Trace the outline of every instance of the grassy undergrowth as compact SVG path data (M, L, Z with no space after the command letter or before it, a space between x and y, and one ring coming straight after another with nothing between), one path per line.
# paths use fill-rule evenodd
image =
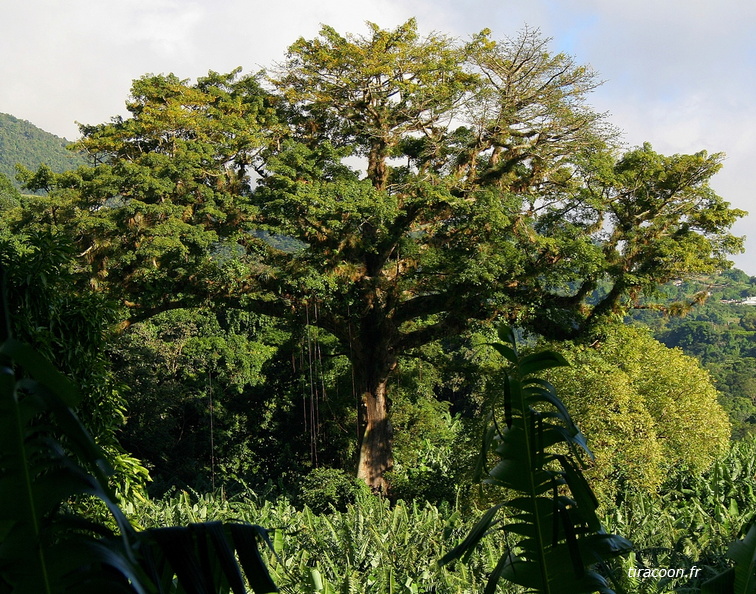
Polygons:
M756 439L752 437L734 443L727 454L717 461L704 473L697 475L681 469L673 472L659 494L630 493L604 514L604 522L608 530L619 531L628 536L635 546L635 552L622 561L621 573L628 591L634 594L653 594L673 591L683 593L699 592L703 582L719 573L730 565L725 555L729 544L743 536L756 516ZM696 579L628 579L628 568L679 568L688 570L694 566L701 568Z

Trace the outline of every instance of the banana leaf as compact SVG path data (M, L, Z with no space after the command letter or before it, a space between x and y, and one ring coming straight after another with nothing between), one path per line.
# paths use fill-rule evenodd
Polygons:
M500 509L507 508L512 512L497 527L511 536L512 544L503 551L489 579L485 592L493 593L501 579L544 594L614 593L609 582L593 568L606 561L630 552L632 544L620 536L606 534L596 516L597 500L581 471L580 451L592 456L585 439L573 422L566 407L552 385L533 375L543 370L568 364L562 356L552 352L538 352L523 357L519 355L513 330L504 328L497 332L502 343L492 345L511 365L504 383L503 405L506 422L504 428L493 422L488 431L497 445L494 450L499 459L484 482L516 492L517 496L501 501L489 510L461 543L439 560L443 564L470 557L478 544L491 530ZM564 454L554 446L566 445L570 455Z

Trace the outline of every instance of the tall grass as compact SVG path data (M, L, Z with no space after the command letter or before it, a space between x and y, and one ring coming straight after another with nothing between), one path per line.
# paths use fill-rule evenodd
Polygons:
M483 540L469 562L441 568L436 562L468 533L479 513L461 511L447 504L437 507L421 501L390 503L360 492L344 512L315 513L307 507L297 508L283 497L271 502L257 498L254 494L226 497L223 493L201 494L174 491L162 499L123 505L124 512L138 529L216 520L249 522L270 529L269 537L275 554L268 550L263 552L271 574L284 593L414 593L463 594L481 593L505 546L504 534L494 528L492 538ZM615 565L616 576L629 594L640 594L700 592L701 583L729 566L725 555L729 543L741 536L756 513L756 438L734 444L730 452L703 474L696 475L679 468L672 474L661 494L625 493L615 506L604 514L603 523L608 531L625 534L635 544L635 552ZM636 579L627 576L629 568L689 568L702 567L697 579ZM497 592L510 594L520 591L515 587L502 582Z

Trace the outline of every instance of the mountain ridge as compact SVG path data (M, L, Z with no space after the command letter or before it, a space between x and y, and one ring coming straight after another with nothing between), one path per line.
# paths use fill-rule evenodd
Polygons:
M86 163L85 157L67 149L71 142L46 131L28 121L6 113L0 113L0 173L6 176L17 188L22 187L16 179L16 165L20 164L28 169L35 170L43 163L49 166L53 171L60 172L75 168Z

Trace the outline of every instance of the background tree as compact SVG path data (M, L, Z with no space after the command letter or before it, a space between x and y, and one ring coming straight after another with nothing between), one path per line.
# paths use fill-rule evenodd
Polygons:
M10 179L1 173L0 174L0 213L10 209L19 205L21 197L19 190L14 186Z
M160 311L200 302L206 293L196 288L211 263L228 260L247 243L250 206L241 196L248 190L248 174L263 146L263 122L273 116L255 77L237 78L238 71L226 75L212 73L191 85L173 76L145 76L134 83L127 107L133 117L97 126L82 126L83 138L77 146L99 165L57 175L43 167L35 173L23 169L21 175L31 189L55 190L54 195L29 201L17 227L42 224L64 230L78 242L91 285L110 291L132 311L124 316L129 321L143 320ZM272 122L264 131L271 134Z
M728 448L730 433L730 424L725 411L718 401L718 393L708 372L694 359L655 340L646 329L623 326L605 326L581 344L561 345L557 348L572 365L553 371L550 375L586 436L596 458L595 465L588 475L607 503L616 495L631 489L654 492L671 469L682 466L695 473L701 473Z
M176 485L208 490L231 486L259 473L262 454L254 443L262 438L263 432L256 429L271 415L265 402L251 396L250 391L267 379L262 369L277 349L270 345L272 328L257 316L234 310L216 313L201 309L178 309L159 314L147 321L135 324L108 347L114 373L123 384L122 395L129 404L129 416L121 440L125 447L149 466L153 477L151 492L161 493Z
M33 346L38 353L54 363L58 368L81 386L85 394L77 408L81 420L107 454L117 472L114 485L121 496L130 497L133 490L141 493L149 476L143 465L122 447L118 433L125 422L126 404L118 382L111 371L105 352L109 339L111 326L118 317L113 302L85 287L81 290L76 287L75 258L69 238L50 233L11 234L0 221L0 266L5 274L3 290L12 331L17 338Z
M31 186L45 184L54 191L19 218L20 224L44 224L67 228L89 268L90 281L117 294L136 321L167 309L206 302L279 317L310 311L309 324L330 332L354 368L356 388L361 395L358 475L376 490L386 490L384 474L392 464L388 384L401 358L428 343L464 332L472 322L501 316L554 337L575 337L604 314L622 312L640 292L676 276L727 266L726 255L741 245L727 230L740 214L709 189L708 180L719 167L718 158L705 155L663 157L646 146L620 157L611 146L614 133L587 104L587 94L598 84L595 74L563 54L552 55L538 32L526 30L513 39L495 43L484 30L466 45L439 35L420 37L412 20L391 31L371 25L366 36L342 36L327 26L315 40L297 40L272 80L274 91L263 91L256 77L211 74L192 85L173 76L147 77L134 84L130 118L84 129L80 146L102 164L72 173L28 178ZM348 166L349 155L365 158L365 174Z
M739 439L756 432L756 357L730 358L710 363L707 367L715 379L717 388L722 394L721 400L723 407L727 410L733 425L732 439Z

